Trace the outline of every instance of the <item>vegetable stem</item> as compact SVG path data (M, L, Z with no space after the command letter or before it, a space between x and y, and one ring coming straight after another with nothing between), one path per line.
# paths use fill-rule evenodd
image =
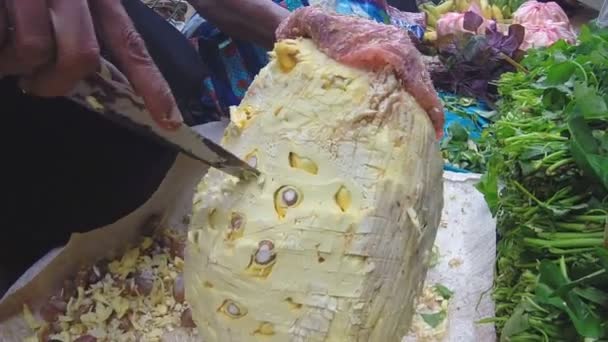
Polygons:
M551 176L554 175L555 175L555 171L559 169L561 167L568 164L573 163L574 163L574 159L572 158L568 158L559 161L553 164L546 169L546 174Z
M527 244L533 246L545 248L549 248L553 247L560 248L566 248L589 247L599 247L603 245L603 238L586 238L574 239L552 240L548 240L532 238L524 238L523 241Z
M603 232L580 233L566 232L560 232L548 233L542 232L537 234L540 238L547 239L561 239L594 238L603 238Z

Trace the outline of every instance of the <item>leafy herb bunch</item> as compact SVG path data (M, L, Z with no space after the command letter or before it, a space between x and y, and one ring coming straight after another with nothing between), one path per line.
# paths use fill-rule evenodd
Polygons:
M498 106L498 118L481 138L489 161L488 170L478 185L492 211L497 217L499 239L494 296L496 303L496 317L485 321L496 323L503 341L608 341L608 38L608 32L582 27L577 46L571 46L562 41L548 48L530 51L521 64L525 70L503 74L498 83L498 91L501 96Z

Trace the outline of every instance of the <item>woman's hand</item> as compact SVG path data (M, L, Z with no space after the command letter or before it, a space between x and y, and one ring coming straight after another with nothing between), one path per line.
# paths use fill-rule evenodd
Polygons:
M127 78L137 93L143 98L148 109L157 123L166 129L175 129L181 124L182 118L170 89L167 83L149 55L143 41L137 32L119 0L0 0L0 77L8 75L20 77L22 89L35 95L47 97L63 96L68 94L78 82L97 71L100 66L100 45L110 54L113 62Z

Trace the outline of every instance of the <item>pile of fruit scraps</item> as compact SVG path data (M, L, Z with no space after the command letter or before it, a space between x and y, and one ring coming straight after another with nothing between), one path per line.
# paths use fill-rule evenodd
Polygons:
M26 305L24 311L25 319L34 333L26 342L42 341L83 342L106 341L160 341L164 334L178 328L185 329L196 335L189 306L185 301L182 272L183 264L184 237L168 230L156 234L153 238L145 237L139 246L128 250L121 258L112 261L104 260L88 269L82 269L73 279L66 281L60 292L53 296L34 314Z

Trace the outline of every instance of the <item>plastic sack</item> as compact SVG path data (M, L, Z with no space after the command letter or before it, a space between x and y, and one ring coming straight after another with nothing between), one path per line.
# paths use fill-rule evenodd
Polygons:
M553 22L546 22L542 25L532 25L528 24L524 25L525 29L525 33L524 40L519 49L526 50L531 48L535 48L549 46L562 39L571 44L576 43L576 35L568 24L561 22Z
M533 0L523 3L513 14L513 23L525 25L544 25L547 21L569 23L568 16L558 4L554 2L541 3Z
M599 16L597 22L599 27L608 27L608 1L604 1L602 8L601 8Z
M571 44L576 43L576 35L571 25L567 15L557 3L553 2L542 3L535 1L528 1L518 8L513 15L513 22L522 25L525 29L525 34L524 41L520 48L524 50L541 47L549 46L562 39Z

